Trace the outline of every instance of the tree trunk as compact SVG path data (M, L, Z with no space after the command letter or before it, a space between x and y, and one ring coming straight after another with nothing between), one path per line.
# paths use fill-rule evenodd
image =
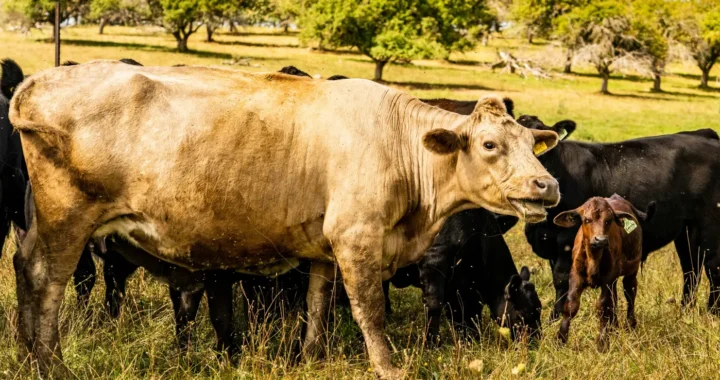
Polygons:
M601 93L604 94L609 94L608 88L609 76L610 72L606 70L601 72L602 80Z
M533 44L533 39L534 35L532 31L528 30L527 35L527 40L529 44Z
M702 72L700 88L704 89L708 89L709 88L708 84L709 80L709 76L710 68L701 68Z
M101 18L99 22L99 33L100 35L104 34L104 29L106 25L107 22L105 18Z
M483 35L482 42L482 46L485 47L488 45L489 39L489 33L487 33Z
M229 33L233 34L237 33L237 29L236 25L234 21L230 21L229 26Z
M653 82L653 87L651 90L651 92L662 92L661 85L661 75L658 73L653 73L653 78L654 84Z
M564 66L563 73L567 74L571 74L572 72L572 63L574 55L574 50L572 49L568 49L566 53L566 61Z
M377 60L375 62L375 72L373 80L378 82L382 81L382 77L383 71L384 68L387 63L387 61L383 61Z
M206 25L207 35L206 42L214 42L213 36L214 30L214 28L209 24Z
M172 32L173 36L176 38L177 44L177 48L178 52L187 52L188 50L187 44L189 36L190 35L183 35L179 32Z

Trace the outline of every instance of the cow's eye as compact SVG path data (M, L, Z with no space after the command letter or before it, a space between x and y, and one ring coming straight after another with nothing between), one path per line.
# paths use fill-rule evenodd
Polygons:
M592 221L589 219L585 219L584 222L586 224L590 224Z
M610 225L611 221L610 220L606 220L605 223L606 226Z
M491 142L486 142L483 144L485 149L490 150L494 150L496 147L495 143Z

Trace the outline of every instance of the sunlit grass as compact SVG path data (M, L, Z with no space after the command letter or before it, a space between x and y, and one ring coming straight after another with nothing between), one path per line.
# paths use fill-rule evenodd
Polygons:
M584 295L580 313L573 323L568 344L561 348L554 339L558 324L545 324L544 338L535 350L516 344L506 346L487 314L482 322L483 338L476 342L455 343L451 329L443 328L444 344L439 350L422 347L423 309L418 289L392 290L394 314L388 318L386 331L393 344L394 362L407 370L410 378L508 378L517 364L526 364L526 377L582 379L605 378L717 378L720 371L720 320L706 314L707 278L701 283L698 306L682 314L679 308L682 274L673 248L668 247L652 254L640 273L637 305L638 329L632 332L622 328L612 335L609 353L597 354L594 342L598 326L593 305L599 293L590 290ZM102 313L103 282L99 279L88 311L76 309L73 290L69 287L61 314L63 347L66 362L78 378L168 379L287 378L372 378L360 333L348 310L337 309L326 360L294 363L293 343L299 338L302 314L290 311L277 321L236 321L249 326L241 359L235 367L220 362L213 351L214 336L205 305L201 308L190 353L181 356L173 339L174 329L172 309L166 288L141 271L129 282L127 303L119 320L108 320ZM599 80L588 66L574 68L579 75L559 76L552 80L523 79L510 74L492 73L485 63L494 61L496 49L511 50L520 57L562 53L548 43L529 46L513 39L493 39L488 46L469 53L453 55L450 62L422 61L409 65L390 65L384 75L389 84L422 97L474 99L491 92L513 97L518 113L536 114L548 123L571 118L579 123L574 138L597 141L615 141L635 137L702 128L720 129L720 91L698 91L698 71L691 65L673 64L663 84L666 94L651 94L649 79L615 76L609 84L614 96L598 95ZM203 30L190 41L191 54L173 53L175 41L158 28L107 27L105 36L97 35L95 27L63 29L62 59L82 62L102 58L133 58L147 65L197 64L220 65L232 57L248 58L249 66L236 66L240 70L275 71L290 63L313 75L326 77L334 74L370 78L374 67L368 58L347 51L319 53L300 46L295 36L254 29L240 35L216 34L217 43L203 43ZM27 378L30 374L16 362L14 337L15 309L15 282L10 251L0 261L0 378ZM15 58L28 74L53 66L53 45L41 41L51 36L48 29L25 36L0 31L0 55ZM537 272L532 276L545 307L543 319L546 323L554 292L548 263L531 253L519 226L505 236L518 265L528 265ZM481 374L471 372L467 364L476 359L483 361ZM621 296L619 318L623 326L625 302Z

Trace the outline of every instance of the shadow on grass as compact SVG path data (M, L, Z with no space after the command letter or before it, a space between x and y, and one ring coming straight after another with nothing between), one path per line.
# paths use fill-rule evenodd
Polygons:
M439 90L443 89L464 90L480 90L493 91L497 89L488 87L481 85L466 84L444 83L431 83L403 81L383 81L382 84L406 87L416 90Z
M262 32L258 33L246 32L230 32L216 31L215 33L220 35L227 36L265 36L274 37L293 36L297 36L300 32L291 31L286 32L288 33L282 32L276 32L278 33L270 32Z
M611 76L609 81L614 81L619 80L619 81L642 82L652 82L652 79L637 75L625 75L623 76ZM590 73L582 73L574 72L566 75L572 75L582 77L595 78L599 80L601 79L598 74Z
M652 94L677 96L693 98L716 99L720 98L717 96L701 94L681 92L671 91L662 91L660 92L651 92ZM716 92L720 93L720 89L711 89L705 91L712 92ZM699 89L697 90L704 91Z
M214 41L214 43L221 45L235 45L239 46L258 47L263 47L284 48L301 48L301 45L291 44L280 44L264 43L260 43L241 41Z
M183 53L178 52L176 48L164 46L125 42L102 41L71 39L62 40L62 44L78 46L124 48L145 51L152 51L183 54L192 55L205 58L229 59L233 56L228 53L223 53L197 50L193 50ZM262 60L265 58L253 57L248 57L255 60ZM48 39L40 39L39 42L48 42Z

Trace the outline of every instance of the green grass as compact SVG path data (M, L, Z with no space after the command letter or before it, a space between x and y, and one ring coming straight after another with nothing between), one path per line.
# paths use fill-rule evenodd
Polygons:
M587 291L567 345L561 348L554 339L558 324L545 324L545 337L535 350L519 344L505 344L487 315L482 322L482 340L456 343L448 326L443 329L444 345L438 349L424 349L421 343L424 314L418 289L392 290L394 314L388 318L386 331L393 344L394 362L406 369L410 378L508 378L519 363L526 366L525 374L517 377L585 379L592 378L717 378L720 371L720 320L706 314L707 280L702 281L698 306L684 313L680 311L681 270L673 248L667 247L651 255L640 274L637 306L638 328L634 332L622 328L612 335L611 350L603 355L596 352L594 342L598 324L594 312L596 291ZM358 329L347 310L337 310L326 360L293 364L291 342L298 338L302 315L290 312L279 321L245 321L251 330L244 342L244 354L236 366L224 365L212 351L214 336L205 305L200 309L193 347L187 356L179 354L173 339L174 324L167 289L142 271L130 280L126 305L119 320L108 320L102 314L103 279L99 279L88 311L76 309L71 287L61 313L62 341L66 362L78 378L169 379L193 378L208 379L247 378L373 378ZM384 75L389 84L421 97L475 99L489 92L513 97L519 114L536 114L548 123L568 118L578 122L576 140L609 141L709 127L720 131L720 89L704 91L697 89L699 71L691 65L674 63L662 86L668 93L650 94L650 81L632 76L614 76L609 84L614 96L598 95L600 82L589 67L576 68L577 75L558 76L552 80L523 79L513 75L492 73L484 63L493 61L496 49L511 50L520 56L541 60L563 53L550 44L528 46L517 40L493 39L489 45L468 53L453 55L450 61L421 61L408 65L390 65ZM218 43L202 43L202 34L190 40L191 54L173 53L174 40L157 29L110 27L99 37L94 27L63 29L62 59L82 62L93 59L131 57L147 65L195 64L219 65L233 57L248 57L250 66L237 66L240 70L275 71L288 64L325 78L334 74L370 78L374 67L368 59L349 51L318 53L299 46L295 36L254 29L240 35L217 34ZM11 251L0 260L0 378L27 378L29 374L15 359L14 327L16 316ZM28 74L53 66L53 48L47 31L34 31L28 36L0 31L0 55L15 58ZM548 263L532 254L519 226L505 236L517 263L535 268L533 279L545 307L543 319L546 323L554 292ZM473 372L467 367L472 360L482 360L481 373ZM620 305L621 325L625 302Z

